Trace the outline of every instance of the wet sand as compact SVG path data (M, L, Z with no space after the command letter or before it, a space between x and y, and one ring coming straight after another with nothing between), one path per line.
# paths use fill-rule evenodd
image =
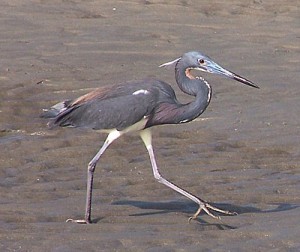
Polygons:
M299 2L295 0L287 1L201 1L156 1L53 1L5 0L0 3L0 151L0 251L7 251L220 251L299 251L300 187L300 119L299 115L300 99L299 79L300 43ZM79 96L99 86L125 81L153 77L172 83L181 101L186 102L193 98L180 93L175 83L173 71L157 68L160 64L178 57L190 49L203 51L223 66L257 83L262 88L257 90L217 76L204 74L213 87L212 101L206 112L197 120L186 125L157 127L153 130L155 151L160 169L165 177L196 195L222 208L237 212L238 216L223 216L220 222L204 214L188 225L188 219L197 209L197 205L158 183L153 178L148 155L137 135L126 136L115 142L105 154L95 173L95 187L93 203L93 225L78 225L64 222L67 218L83 218L84 211L87 164L102 144L105 136L93 131L70 129L47 130L46 122L38 117L42 109L64 99Z

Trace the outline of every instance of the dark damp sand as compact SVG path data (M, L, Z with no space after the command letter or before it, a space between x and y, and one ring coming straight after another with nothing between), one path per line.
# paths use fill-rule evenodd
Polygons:
M0 2L0 86L0 149L1 168L0 189L0 251L259 251L300 251L300 196L300 128L299 54L300 44L299 1L224 1L145 1L47 1L5 0ZM156 182L153 177L147 153L138 136L125 136L111 146L104 156L96 171L93 211L94 225L78 225L64 222L68 218L82 218L84 213L86 177L86 166L106 137L92 131L64 129L48 130L45 121L37 117L42 109L66 98L76 97L99 86L151 76L173 83L176 90L173 71L157 68L159 64L174 59L189 50L201 50L225 67L252 80L260 86L260 90L253 89L233 81L210 75L204 75L213 85L214 94L210 106L200 119L187 125L158 127L154 130L154 145L159 165L164 176L184 188L224 209L239 212L238 216L222 216L222 222L203 215L188 225L188 218L198 209L194 203ZM178 92L179 99L185 103L193 98Z

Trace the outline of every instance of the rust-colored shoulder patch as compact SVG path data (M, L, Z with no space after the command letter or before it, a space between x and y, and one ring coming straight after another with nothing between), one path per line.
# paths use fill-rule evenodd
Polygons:
M96 98L101 99L106 97L108 92L111 90L111 87L100 87L102 88L98 88L86 94L79 97L73 101L70 105L71 106L73 106L81 104L92 100Z

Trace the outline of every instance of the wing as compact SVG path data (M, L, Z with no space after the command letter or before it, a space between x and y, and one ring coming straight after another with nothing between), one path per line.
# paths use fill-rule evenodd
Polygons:
M149 118L156 105L157 93L146 90L138 90L129 95L116 96L116 95L109 98L105 98L101 97L101 99L96 98L87 100L88 101L82 102L74 101L71 106L57 116L54 120L50 122L50 126L60 126L64 127L66 126L90 128L95 130L116 128L120 130L124 129L136 123L145 117Z
M54 118L56 117L63 112L73 107L76 107L80 105L96 99L101 100L103 100L120 96L123 93L119 91L125 90L124 89L124 84L120 84L122 85L117 85L108 87L108 86L98 88L92 91L73 100L66 100L58 103L52 106L51 108L47 109L43 109L43 111L40 116L40 117L45 118Z

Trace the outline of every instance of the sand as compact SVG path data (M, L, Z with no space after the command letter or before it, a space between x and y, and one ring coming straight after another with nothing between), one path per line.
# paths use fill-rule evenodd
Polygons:
M300 44L299 1L224 1L76 1L2 0L0 4L0 168L0 250L5 251L197 251L299 251L300 189L300 99L299 78ZM45 121L38 117L42 110L62 100L77 97L97 87L125 81L153 77L172 83L180 101L187 102L194 99L182 93L175 84L173 71L157 68L160 64L174 59L191 50L202 51L224 67L246 77L261 86L259 90L245 86L237 82L208 74L203 75L212 85L214 91L210 106L200 118L189 124L157 127L153 129L155 151L162 174L170 180L218 207L237 212L237 216L222 216L221 222L203 214L189 224L188 219L197 209L197 205L155 181L147 153L139 137L134 134L122 137L107 150L96 170L92 218L95 223L90 226L64 222L69 218L82 218L84 213L87 164L103 143L105 135L89 130L65 129L48 130Z

